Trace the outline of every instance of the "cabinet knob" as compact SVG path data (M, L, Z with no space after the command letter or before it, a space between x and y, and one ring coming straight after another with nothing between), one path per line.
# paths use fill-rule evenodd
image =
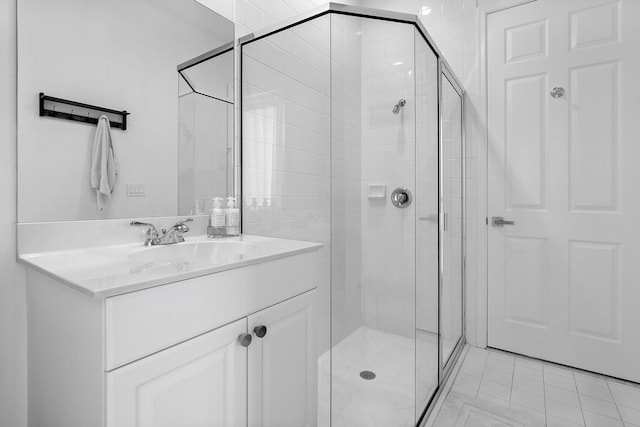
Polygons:
M254 328L254 333L255 333L257 337L262 338L267 334L267 327L263 325L259 325Z
M240 345L244 347L248 347L251 343L252 342L252 338L251 334L249 334L243 333L245 334L240 334L238 337L238 341Z

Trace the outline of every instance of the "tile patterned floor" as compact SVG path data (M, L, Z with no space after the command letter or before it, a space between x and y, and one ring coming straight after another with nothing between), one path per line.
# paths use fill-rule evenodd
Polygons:
M461 356L456 369L443 393L444 399L433 412L428 425L433 427L492 426L607 427L640 427L640 387L633 384L521 357L498 351L467 347Z

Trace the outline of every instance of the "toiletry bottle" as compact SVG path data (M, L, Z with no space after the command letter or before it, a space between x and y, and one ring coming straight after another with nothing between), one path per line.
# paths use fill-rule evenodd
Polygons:
M215 238L224 237L225 233L225 212L221 206L223 199L218 197L212 199L213 206L210 212L209 226L207 229L207 233L208 237L213 237Z
M226 236L235 236L240 234L240 213L239 208L235 207L235 203L236 201L234 197L227 197L226 222Z

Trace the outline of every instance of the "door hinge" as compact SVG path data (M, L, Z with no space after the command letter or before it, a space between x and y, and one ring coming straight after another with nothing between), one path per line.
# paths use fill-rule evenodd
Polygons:
M485 217L485 224L488 225L488 217Z

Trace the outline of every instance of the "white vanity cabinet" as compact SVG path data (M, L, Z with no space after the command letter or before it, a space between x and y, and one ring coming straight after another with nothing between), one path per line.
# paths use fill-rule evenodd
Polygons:
M224 271L101 298L85 296L51 276L32 269L28 270L29 378L29 427L304 427L316 425L317 356L314 317L316 293L315 253L310 251Z
M264 427L303 427L315 425L317 360L313 330L313 303L315 291L310 291L222 327L107 373L107 427L226 427L247 426Z

